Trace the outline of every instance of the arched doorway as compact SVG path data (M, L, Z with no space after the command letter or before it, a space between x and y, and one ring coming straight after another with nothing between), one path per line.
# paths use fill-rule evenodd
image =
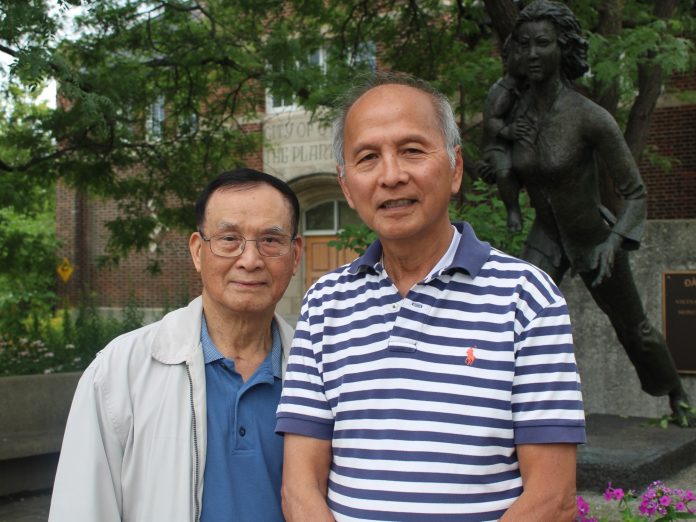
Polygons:
M303 293L323 274L355 258L357 254L351 251L337 251L336 248L328 245L330 241L336 239L338 231L348 224L361 223L360 217L346 203L335 174L320 173L301 176L288 182L297 194L302 210L301 234L304 238L305 246L302 267L302 279Z

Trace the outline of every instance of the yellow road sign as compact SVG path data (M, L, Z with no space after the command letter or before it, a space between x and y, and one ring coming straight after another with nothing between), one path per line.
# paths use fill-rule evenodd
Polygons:
M64 257L63 261L56 269L59 276L64 283L67 283L71 277L74 270L74 267L66 257Z

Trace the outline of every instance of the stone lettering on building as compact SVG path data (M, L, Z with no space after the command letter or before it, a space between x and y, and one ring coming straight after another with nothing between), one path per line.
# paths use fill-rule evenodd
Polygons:
M306 174L331 172L335 172L335 165L331 145L331 134L330 127L319 122L311 120L311 115L305 112L294 112L269 115L264 122L264 146L263 157L265 170L286 180Z

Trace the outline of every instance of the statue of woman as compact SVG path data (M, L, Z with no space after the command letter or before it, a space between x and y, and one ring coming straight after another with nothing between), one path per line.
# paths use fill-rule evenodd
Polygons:
M679 425L696 425L696 421L664 339L648 321L632 276L627 251L639 247L646 217L646 190L633 157L614 118L605 110L573 89L572 82L587 71L586 55L587 45L577 20L571 10L563 4L546 0L536 0L520 13L513 34L527 80L527 88L521 92L514 113L515 140L512 146L512 166L522 185L526 187L536 214L522 257L543 269L559 284L568 269L580 276L600 309L608 316L639 377L643 391L655 396L669 395L670 405ZM598 176L610 176L623 204L616 217L601 205Z

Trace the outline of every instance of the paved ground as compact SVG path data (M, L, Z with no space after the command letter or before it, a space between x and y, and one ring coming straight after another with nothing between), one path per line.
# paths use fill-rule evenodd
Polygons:
M47 522L50 499L50 493L44 492L38 494L13 496L9 497L0 497L0 522ZM601 491L579 491L578 493L589 502L592 508L592 513L609 517L609 521L621 521L614 503L610 504L605 501ZM679 487L696 491L696 463L670 476L664 477L646 477L646 487L650 480L661 479L669 486L674 488Z
M632 468L632 474L625 474L624 480L636 480L639 495L653 480L663 480L669 487L696 490L696 456L692 449L692 442L696 434L691 430L683 431L673 426L664 431L654 427L649 429L629 418L607 418L603 416L588 416L588 445L584 450L586 456L580 458L578 466L586 479L589 468L582 466L590 464L593 473L600 478L591 483L598 484L594 490L586 489L577 492L592 506L591 513L595 516L605 516L610 521L620 521L615 502L606 502L602 494L605 486L604 477L621 476L623 471ZM0 497L0 522L46 522L51 499L50 492L46 491L37 494ZM674 461L674 454L679 457L676 466L660 468L660 461L653 458L666 455L662 460ZM637 468L632 466L641 459L653 464ZM605 466L597 475L597 462ZM616 487L628 487L617 482ZM674 448L675 441L679 441L678 448Z

